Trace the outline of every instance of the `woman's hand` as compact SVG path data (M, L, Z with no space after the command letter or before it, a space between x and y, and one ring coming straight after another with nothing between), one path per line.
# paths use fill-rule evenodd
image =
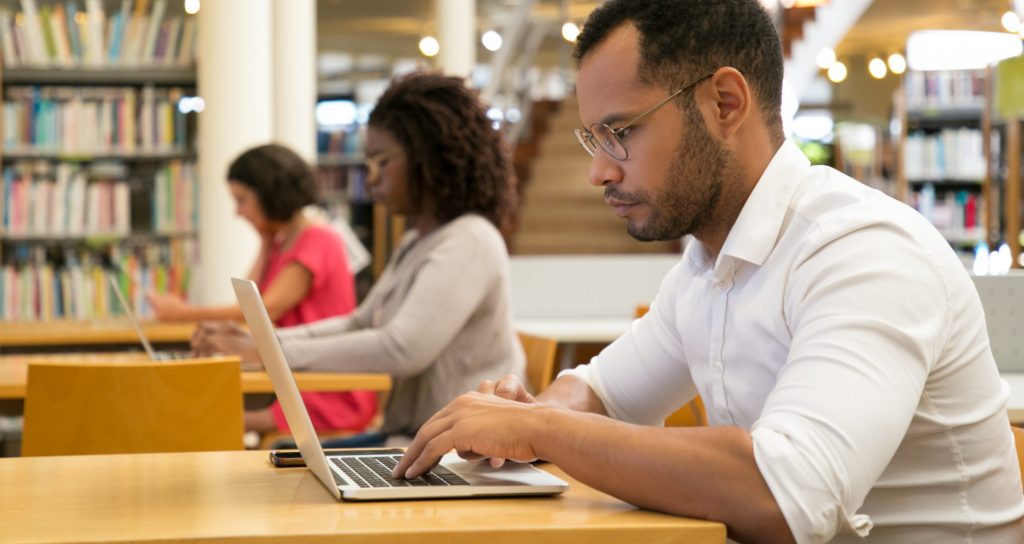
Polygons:
M184 321L189 319L189 314L193 307L176 294L170 293L158 293L150 291L146 295L147 301L153 309L155 317L159 320L164 321Z
M226 355L239 355L243 363L263 365L249 332L236 323L230 322L201 322L197 326L191 339L191 346L194 353L199 356Z

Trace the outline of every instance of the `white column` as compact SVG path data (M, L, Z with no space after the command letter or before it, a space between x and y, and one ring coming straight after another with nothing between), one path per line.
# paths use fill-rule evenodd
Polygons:
M440 46L440 50L436 58L436 65L444 74L466 77L470 75L476 63L476 49L477 37L475 0L435 0L435 19L437 23L437 36Z
M310 163L316 162L316 141L315 106L317 95L316 50L316 0L275 0L273 4L273 55L274 115L273 119L274 141L291 148Z
M229 193L225 177L230 162L246 148L272 141L271 0L218 0L203 3L199 13L198 54L198 93L205 101L205 111L199 114L198 161L200 203L198 263L191 277L191 298L197 304L221 304L234 302L229 277L246 275L257 254L259 241L256 233L246 222L235 215L235 204Z

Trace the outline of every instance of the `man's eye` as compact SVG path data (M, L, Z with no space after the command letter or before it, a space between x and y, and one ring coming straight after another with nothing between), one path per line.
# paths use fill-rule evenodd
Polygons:
M617 132L617 134L620 139L624 139L628 137L631 132L633 131L634 127L624 127Z

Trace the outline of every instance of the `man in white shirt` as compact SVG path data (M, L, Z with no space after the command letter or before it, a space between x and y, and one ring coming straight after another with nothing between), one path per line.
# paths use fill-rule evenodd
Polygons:
M748 542L899 542L1021 542L1024 495L1005 407L1009 388L999 377L989 347L982 308L966 271L940 234L915 211L827 167L812 167L795 146L784 141L780 118L782 61L778 35L757 0L610 0L591 15L577 44L580 141L593 157L589 176L638 240L696 237L662 284L651 311L589 364L564 373L536 400L510 377L459 398L423 426L395 473L416 477L453 447L467 457L552 460L578 480L637 505L670 513L725 522L732 539ZM663 429L659 422L697 393L703 397L711 427Z

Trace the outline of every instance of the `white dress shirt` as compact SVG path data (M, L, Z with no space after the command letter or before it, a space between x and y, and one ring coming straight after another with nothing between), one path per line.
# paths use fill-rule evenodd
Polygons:
M1024 503L1019 470L1005 407L1009 388L1000 378L989 347L983 311L969 275L942 236L916 211L830 168L811 166L797 147L787 141L775 155L744 206L717 259L712 260L701 242L694 242L664 280L649 313L587 365L568 372L585 380L602 400L610 416L637 424L659 425L667 415L699 393L703 397L710 424L738 426L752 431L756 463L798 542L862 542L919 542L1020 542Z

